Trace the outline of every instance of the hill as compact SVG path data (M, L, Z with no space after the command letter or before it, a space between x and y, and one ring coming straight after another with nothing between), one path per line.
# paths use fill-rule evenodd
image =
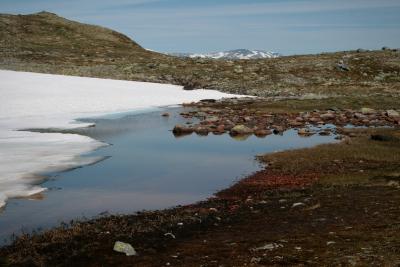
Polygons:
M303 96L313 94L318 94L323 96L381 94L397 95L400 87L400 53L396 50L387 49L380 51L349 51L312 55L288 56L270 59L238 60L218 60L202 58L181 58L162 54L146 50L123 34L102 27L84 24L68 20L47 11L29 15L0 15L0 68L5 69L83 76L167 83L184 85L188 88L209 88L228 92L264 96Z

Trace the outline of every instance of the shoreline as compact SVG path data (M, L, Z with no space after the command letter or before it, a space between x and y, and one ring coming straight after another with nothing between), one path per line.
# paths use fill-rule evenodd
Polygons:
M20 237L10 246L0 248L0 257L4 262L19 265L30 265L53 264L63 266L70 264L93 266L104 263L113 264L139 264L143 266L160 266L168 263L179 266L196 265L201 263L248 264L296 264L316 264L330 263L330 255L321 254L327 258L310 260L310 255L319 255L323 252L315 248L307 249L303 246L315 246L314 242L326 242L325 247L335 247L336 241L331 241L319 235L310 237L308 241L295 238L292 242L299 243L294 247L289 249L287 244L291 227L299 228L302 235L313 233L315 221L307 221L308 215L300 221L293 217L292 210L298 216L306 216L302 213L322 213L329 218L329 213L344 216L349 212L350 204L360 202L371 208L374 203L369 203L367 197L373 192L382 192L373 198L392 200L388 202L393 212L400 214L399 209L394 207L400 199L395 197L400 191L396 176L384 175L386 167L390 175L393 170L392 163L378 159L368 150L375 162L360 163L360 156L365 157L364 147L374 145L381 153L395 153L381 149L399 150L399 129L376 129L351 129L347 131L351 137L339 143L270 154L259 158L268 167L236 183L228 189L220 191L212 198L194 204L157 211L145 211L130 215L114 215L82 222L75 222L70 226L53 229L37 235ZM131 243L138 252L140 256L128 257L111 250L115 240ZM354 160L345 164L341 159L319 159L318 157L325 154L328 149L334 156L348 158L346 154L354 150ZM252 231L257 228L260 232L259 220L275 221L267 232L267 237L262 231L257 239ZM327 200L339 195L346 196L335 205ZM361 174L362 178L356 177L342 184L341 177L350 175L357 176ZM373 134L392 137L379 141L371 139ZM368 217L363 222L366 228L377 222ZM302 161L314 153L312 165ZM369 176L374 175L378 169L382 178L374 180ZM341 261L346 260L345 256L340 254L342 247L335 254ZM194 253L205 253L206 258L193 258ZM357 164L366 169L361 172L352 170ZM365 263L372 262L357 257L350 260ZM287 221L289 228L276 221L280 218ZM235 244L227 248L221 245L230 240ZM398 260L390 251L384 249L384 254ZM204 236L208 237L202 245L196 241ZM386 219L393 224L393 217L380 219L380 223ZM345 246L347 250L355 244L351 242ZM352 232L355 225L350 224L348 231ZM330 227L336 227L337 221L333 220ZM295 167L285 166L292 161ZM227 252L237 257L228 258ZM271 258L270 254L279 253L281 254ZM240 229L240 234L236 232L230 229ZM328 210L324 207L328 204L332 206ZM337 153L335 149L342 149L341 153ZM391 162L397 162L395 155ZM337 166L343 167L338 173ZM220 240L221 234L226 241ZM337 178L325 178L333 175ZM240 242L234 242L238 237ZM279 234L279 239L274 239Z
M130 111L158 106L173 105L187 101L197 101L207 97L217 98L239 96L210 90L186 91L180 86L163 84L71 76L0 70L0 78L2 82L0 93L2 97L0 108L0 144L2 148L0 160L0 204L6 203L7 199L22 196L28 196L32 193L36 193L43 189L26 181L26 177L31 177L38 173L52 172L82 165L82 160L79 156L103 146L102 142L80 135L67 135L59 133L58 129L70 129L90 125L82 122L78 122L74 119L85 116L96 116L114 112ZM23 131L15 129L34 129L50 128L58 130L54 132L40 133L36 131Z

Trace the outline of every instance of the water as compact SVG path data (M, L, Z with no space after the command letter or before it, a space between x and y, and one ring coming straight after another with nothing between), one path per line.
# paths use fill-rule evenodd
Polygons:
M211 196L216 192L229 186L239 179L262 168L255 159L256 155L264 153L311 146L334 141L334 136L314 136L306 138L298 136L295 131L290 130L281 135L272 135L265 138L250 137L243 141L235 140L228 135L200 137L194 134L176 139L170 131L175 124L187 122L178 115L182 108L168 109L171 114L170 118L160 117L161 110L143 114L123 114L123 116L111 116L89 120L96 122L96 127L77 131L113 145L92 152L88 156L104 157L104 160L96 164L61 173L54 174L42 185L50 189L33 200L21 199L10 199L5 209L0 215L0 238L5 239L13 233L29 232L39 228L45 229L76 218L90 218L104 212L111 213L127 213L147 209L159 209L196 202Z

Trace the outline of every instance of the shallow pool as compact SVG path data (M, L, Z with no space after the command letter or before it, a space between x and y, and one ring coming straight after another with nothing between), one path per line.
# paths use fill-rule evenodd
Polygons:
M205 137L194 135L177 138L170 131L175 124L188 122L179 116L182 108L167 109L171 116L166 118L159 115L167 110L160 109L146 114L126 114L89 120L96 122L96 127L78 130L78 132L103 141L112 145L93 152L86 156L103 156L104 160L96 164L61 173L51 174L49 179L42 185L50 189L32 200L24 199L11 199L4 210L0 213L0 239L6 239L13 233L29 232L35 229L44 229L77 218L90 218L101 213L125 213L148 209L159 209L186 204L205 199L217 191L227 187L239 179L262 168L254 158L257 154L311 146L335 141L333 136L322 136L316 135L306 138L298 136L295 130L286 131L283 135L272 135L261 139L253 136L241 141L231 138L228 134L217 136L211 134Z

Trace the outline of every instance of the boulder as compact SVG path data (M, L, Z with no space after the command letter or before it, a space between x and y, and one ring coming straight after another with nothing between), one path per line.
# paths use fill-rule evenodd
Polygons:
M180 124L176 125L175 126L173 130L173 134L178 136L181 135L191 134L194 130L193 128L182 125L178 125Z
M253 130L248 127L244 125L236 125L230 130L230 134L233 135L245 135L252 134L253 132Z
M387 110L386 113L387 116L392 118L399 117L400 117L399 111L398 113L396 110Z

